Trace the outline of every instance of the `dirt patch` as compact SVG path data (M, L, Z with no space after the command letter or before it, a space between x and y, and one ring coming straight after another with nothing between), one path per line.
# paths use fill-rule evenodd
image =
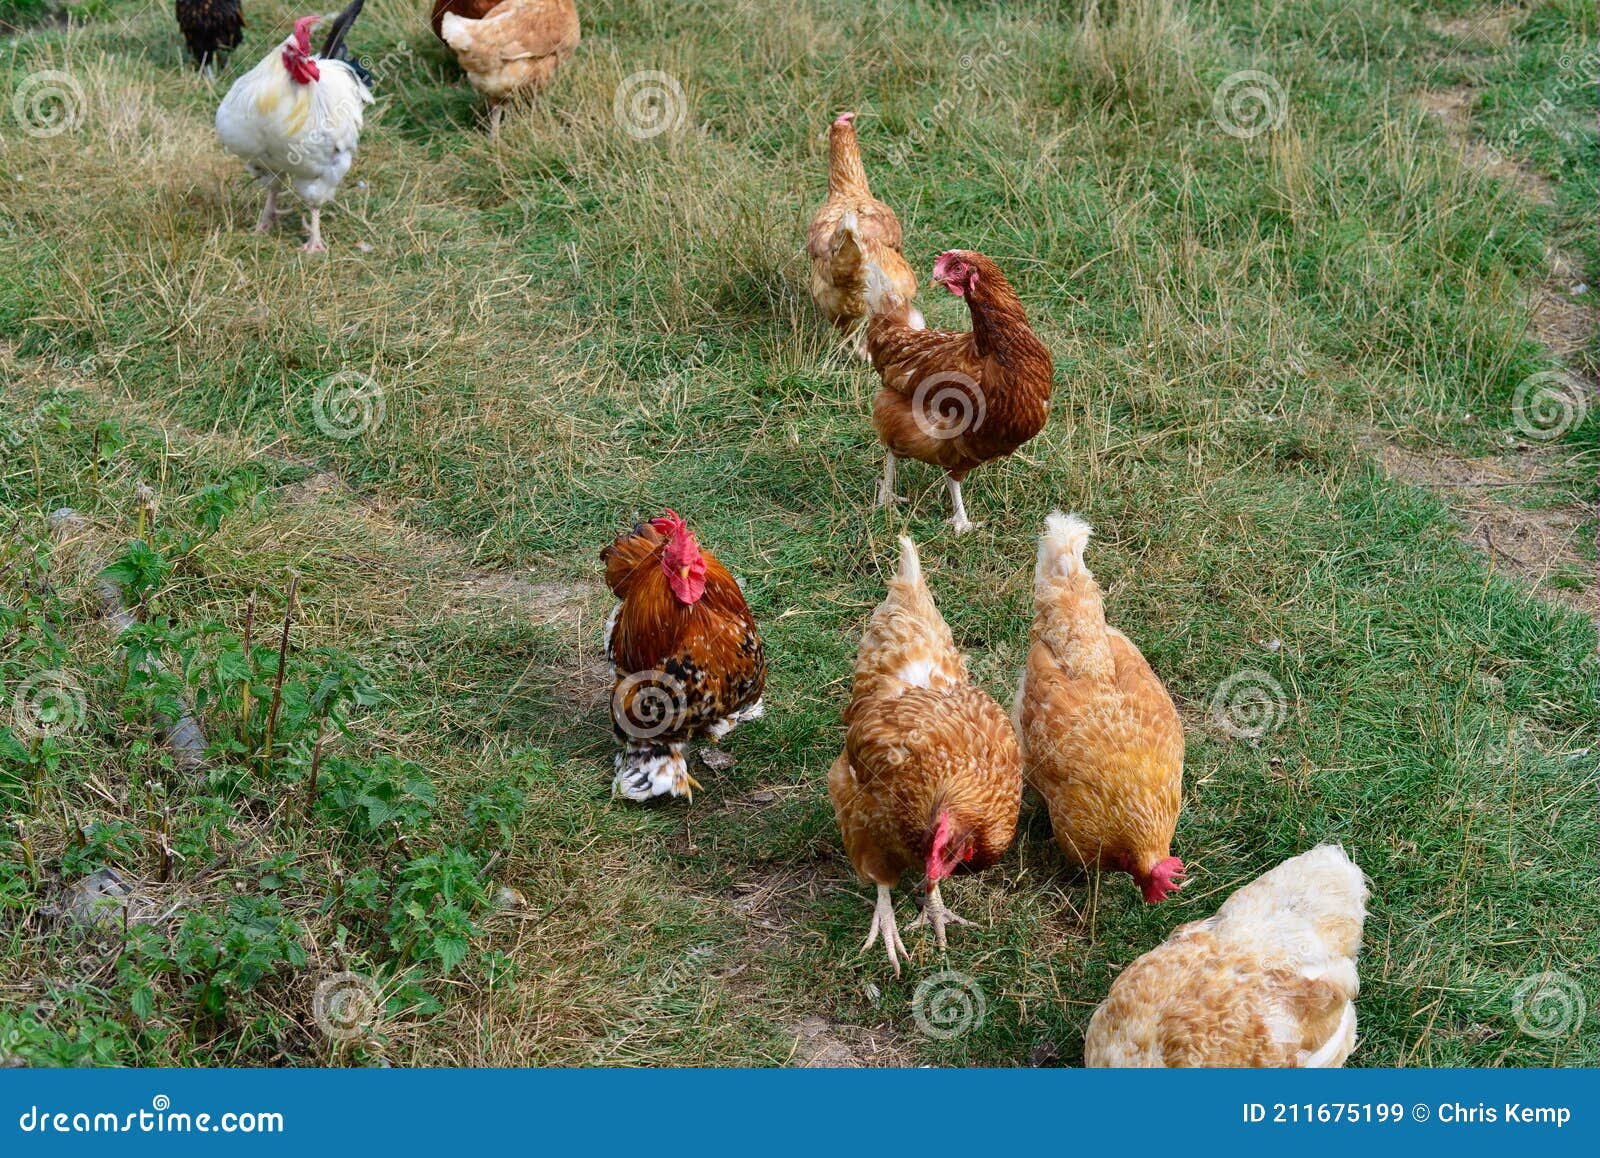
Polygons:
M817 1016L811 1016L787 1027L796 1040L791 1064L806 1068L850 1068L903 1066L909 1064L909 1054L900 1043L898 1035L886 1029L843 1025Z
M1470 86L1425 91L1416 95L1421 106L1440 120L1468 166L1486 175L1505 181L1526 199L1541 204L1553 204L1555 199L1554 186L1550 180L1528 166L1469 136L1472 109L1476 93Z
M1535 507L1512 505L1540 487L1540 476L1548 466L1551 452L1523 451L1501 456L1465 458L1443 454L1427 454L1382 443L1375 450L1389 474L1434 491L1451 509L1465 527L1464 540L1490 553L1498 570L1526 579L1545 596L1577 608L1600 622L1600 593L1592 583L1576 589L1553 582L1556 577L1590 570L1579 545L1590 532L1587 511L1567 506Z
M1522 8L1514 6L1490 12L1450 18L1430 17L1426 23L1432 31L1455 42L1458 49L1485 48L1503 49L1511 43L1513 26L1524 13Z

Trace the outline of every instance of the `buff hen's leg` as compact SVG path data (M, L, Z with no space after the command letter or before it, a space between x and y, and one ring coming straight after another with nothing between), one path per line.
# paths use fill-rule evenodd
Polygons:
M964 534L984 524L971 522L965 510L962 494L962 482L953 476L947 476L947 482L952 502L953 514L951 521L956 534Z
M498 102L491 104L488 120L488 134L492 140L498 137L504 116L504 105Z
M860 952L864 953L870 949L881 934L886 951L897 978L901 975L900 958L909 956L896 925L890 885L877 883L877 899L868 936Z
M974 922L959 916L945 906L940 893L939 885L935 883L929 890L923 910L907 928L914 929L927 924L933 928L937 944L940 949L947 948L946 933L946 923L973 926Z

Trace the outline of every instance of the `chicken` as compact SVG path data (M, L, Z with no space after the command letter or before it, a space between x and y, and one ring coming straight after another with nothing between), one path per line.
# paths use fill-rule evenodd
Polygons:
M241 42L244 24L240 0L175 0L176 19L191 54L196 64L208 78L214 77L216 65Z
M873 425L888 452L878 498L881 506L895 502L895 467L897 455L945 468L951 497L954 529L959 534L974 529L963 504L962 480L978 465L1010 454L1038 433L1047 421L1054 371L1051 353L1032 331L1017 295L991 259L972 251L952 250L938 256L931 279L966 299L974 323L970 333L921 329L888 273L868 263L866 298L872 314L867 329L867 352L883 382L874 403Z
M996 863L1011 845L1018 818L1022 788L1020 751L1010 722L993 699L970 682L965 662L925 583L917 550L910 537L901 537L899 566L859 645L850 702L843 715L847 728L844 750L829 769L829 792L848 856L860 878L877 885L877 900L864 953L880 936L897 977L905 948L896 925L891 892L908 866L925 875L928 891L924 910L911 927L930 925L940 948L946 947L946 923L971 924L946 908L939 886L958 867L976 871Z
M689 795L700 786L687 771L686 748L691 739L718 740L740 723L760 717L766 669L762 643L738 581L708 552L702 551L681 517L671 510L620 535L601 552L607 584L620 601L606 624L606 650L614 681L611 710L615 734L622 747L615 759L614 792L637 801L662 795Z
M1184 741L1181 723L1168 693L1134 644L1106 622L1101 591L1082 557L1092 530L1082 519L1057 512L1048 517L1038 548L1031 644L1016 697L1015 714L1024 756L1025 778L1046 802L1056 840L1069 862L1131 873L1148 903L1163 900L1184 878L1184 863L1169 852L1180 808Z
M916 295L917 277L902 255L902 228L892 209L871 195L864 169L854 120L856 112L843 112L833 123L829 132L830 148L828 195L809 226L807 241L812 263L810 290L814 300L833 325L849 330L869 316L865 296L867 267L880 269L894 293L907 302ZM925 324L914 306L908 310L909 324L920 329ZM858 352L865 358L864 334Z
M285 211L278 209L277 198L284 185L289 185L310 209L309 237L303 248L309 252L325 251L319 225L322 208L331 201L354 160L365 106L373 100L366 80L345 57L344 38L365 0L355 0L336 17L320 54L311 55L310 30L323 18L309 15L296 21L291 35L230 88L216 114L216 130L224 148L243 159L250 170L267 188L266 202L255 231L267 233Z
M1213 917L1179 926L1162 945L1138 958L1117 979L1092 1017L1085 1040L1085 1064L1092 1067L1248 1067L1331 1068L1341 1066L1356 1044L1357 955L1361 941L1368 890L1361 871L1339 846L1328 844L1291 858L1234 892Z
M435 0L432 19L435 34L453 50L472 87L490 101L490 130L497 133L505 103L518 92L536 92L548 84L559 67L572 56L580 40L580 23L574 0Z

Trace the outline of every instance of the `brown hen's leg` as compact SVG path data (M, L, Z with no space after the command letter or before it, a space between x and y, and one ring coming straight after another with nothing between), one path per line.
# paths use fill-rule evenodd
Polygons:
M961 481L952 476L947 476L947 482L950 493L953 510L952 523L956 534L964 534L984 524L971 522L965 511L962 495L962 485Z
M895 494L895 469L896 461L894 452L886 449L886 457L884 471L878 490L877 506L886 507L905 501Z
M490 138L498 137L504 114L504 105L496 103L491 105L489 116L488 131Z
M929 891L923 910L907 928L915 929L925 924L931 925L934 931L937 945L941 949L947 948L945 927L947 922L951 924L973 926L974 922L961 917L950 910L943 904L938 885L934 884Z
M900 936L895 919L890 886L879 883L877 887L877 900L869 935L861 950L862 954L871 948L881 933L884 945L896 977L901 976L899 957L909 955Z

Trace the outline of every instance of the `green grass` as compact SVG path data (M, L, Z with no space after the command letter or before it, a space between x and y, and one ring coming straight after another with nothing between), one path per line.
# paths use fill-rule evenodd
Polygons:
M1596 1064L1595 628L1554 595L1588 586L1589 545L1538 587L1467 544L1449 507L1380 470L1374 445L1472 457L1542 447L1548 464L1523 513L1593 502L1598 420L1592 411L1551 443L1530 444L1511 412L1518 383L1557 364L1529 327L1550 246L1568 247L1593 281L1594 130L1582 90L1561 88L1562 57L1596 52L1592 9L1534 3L1497 45L1439 31L1476 6L1346 2L991 6L958 2L586 3L579 54L540 100L487 140L476 100L412 3L371 0L352 43L384 66L357 164L324 224L331 255L299 255L295 228L251 236L258 196L210 130L221 88L282 35L291 7L258 4L243 48L214 90L189 70L168 10L112 0L79 27L36 29L0 54L0 94L46 68L69 72L83 103L76 128L45 139L0 126L0 382L3 700L61 670L85 693L82 724L42 741L0 730L0 1051L39 1064L773 1063L805 1060L808 1018L869 1063L1077 1064L1087 1016L1124 965L1260 871L1323 840L1341 840L1372 879L1356 1065ZM919 538L936 597L983 685L1007 703L1027 634L1033 539L1055 507L1085 512L1109 607L1180 701L1188 732L1185 805L1174 847L1194 876L1180 898L1147 908L1125 878L1086 879L1064 869L1037 804L1000 867L954 884L950 903L984 927L958 930L943 961L920 942L904 980L856 953L871 910L842 853L824 788L857 641L904 528ZM874 377L842 355L806 296L803 229L824 188L826 123L855 107L875 192L899 210L917 269L953 245L985 250L1010 274L1058 365L1050 426L1016 456L972 475L966 499L982 530L954 540L935 473L908 465L909 506L891 516L869 505L881 454L867 420ZM772 660L766 719L736 731L693 806L612 802L597 553L615 528L671 504L745 581ZM1500 143L1547 93L1557 108L1512 153L1559 192L1549 205L1472 169L1414 94L1471 83L1476 133ZM92 577L116 558L147 566L142 613L169 677L141 673L96 615ZM39 910L101 866L137 883L158 920L83 936ZM988 1004L984 1024L947 1043L919 1034L911 1009L917 984L944 966L972 976ZM612 113L618 82L647 68L671 72L687 94L683 130L637 141ZM1210 719L1214 689L1238 671L1262 671L1286 690L1281 724L1257 741L1236 739ZM1219 130L1212 94L1240 69L1269 72L1288 98L1283 124L1248 141ZM385 1009L365 1035L332 1041L313 1016L318 981L347 969L375 979ZM384 391L383 421L351 441L318 430L313 399L335 373L365 374ZM1520 984L1553 971L1582 986L1589 1020L1550 1037L1523 1032L1513 1011ZM184 775L149 730L181 684L219 748L203 777ZM299 582L281 722L268 755L264 733L291 570ZM958 301L926 295L931 323L966 326ZM88 523L58 543L46 517L66 505ZM158 498L140 553L140 483ZM241 648L252 591L256 648Z

